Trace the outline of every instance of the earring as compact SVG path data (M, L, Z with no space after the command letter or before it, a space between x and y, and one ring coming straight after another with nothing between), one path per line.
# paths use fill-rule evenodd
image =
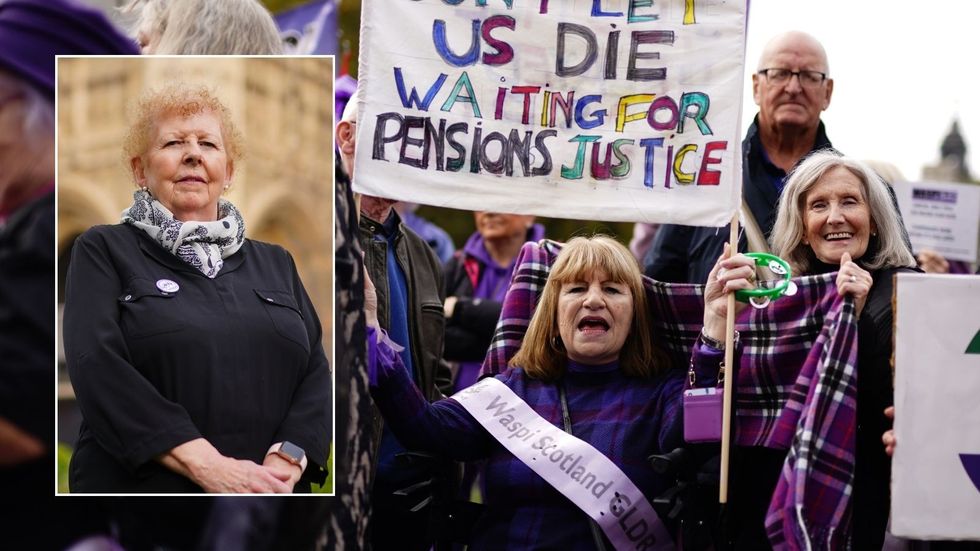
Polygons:
M564 350L564 346L562 341L560 337L555 335L552 339L552 345L554 349L559 350L559 351Z

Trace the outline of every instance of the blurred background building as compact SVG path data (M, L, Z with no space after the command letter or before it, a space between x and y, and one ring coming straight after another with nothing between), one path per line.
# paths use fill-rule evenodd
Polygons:
M950 129L940 145L940 159L938 164L923 166L922 179L929 181L942 181L966 183L974 182L967 164L967 147L964 139L960 131L958 119L954 119Z
M58 64L58 224L57 231L59 311L63 303L65 278L75 238L94 224L118 224L121 212L131 204L135 186L122 152L123 137L130 122L129 112L142 92L173 81L207 84L216 90L245 137L247 155L236 165L233 185L226 197L242 211L247 238L280 244L291 252L323 325L323 341L329 357L332 349L333 155L333 60L329 58L131 58L62 58ZM77 437L80 418L75 407L61 349L59 353L59 441L71 445Z

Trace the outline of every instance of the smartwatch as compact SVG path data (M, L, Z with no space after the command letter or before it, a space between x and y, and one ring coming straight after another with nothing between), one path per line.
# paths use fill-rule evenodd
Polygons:
M307 463L305 452L302 448L288 441L285 441L278 445L275 445L270 449L269 454L273 453L284 459L290 463L299 467L304 470Z

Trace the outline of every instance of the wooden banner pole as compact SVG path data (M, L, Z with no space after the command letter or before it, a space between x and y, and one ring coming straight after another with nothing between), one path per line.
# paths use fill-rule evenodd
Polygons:
M726 324L724 375L723 413L722 422L720 479L719 492L719 503L726 504L728 499L728 489L730 454L731 443L732 403L734 388L733 372L734 348L735 296L733 292L728 296ZM729 249L729 257L738 253L738 240L739 214L737 209L731 219L729 241L731 245Z

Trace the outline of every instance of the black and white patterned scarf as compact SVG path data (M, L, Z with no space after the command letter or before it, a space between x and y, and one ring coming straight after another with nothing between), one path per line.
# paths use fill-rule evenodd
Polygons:
M145 190L137 190L134 194L134 203L122 213L122 222L133 225L146 233L164 248L200 271L209 278L215 278L223 265L223 259L232 255L242 246L244 239L244 223L240 213L234 205L226 200L220 199L218 205L218 219L212 222L194 221L182 222L174 218L172 213Z

